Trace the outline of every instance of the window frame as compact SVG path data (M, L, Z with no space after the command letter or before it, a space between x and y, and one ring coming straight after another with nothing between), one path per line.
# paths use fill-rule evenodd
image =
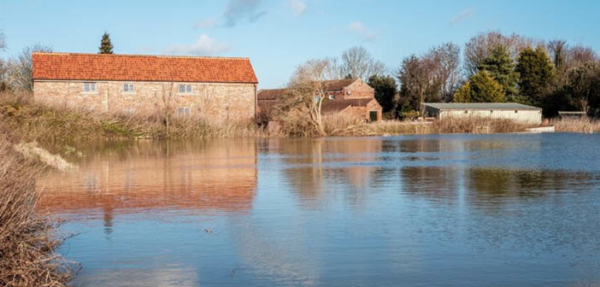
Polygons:
M178 84L177 92L178 94L187 95L193 94L194 92L193 86L190 84ZM182 92L182 88L183 86L183 90Z
M94 94L98 93L96 82L83 82L83 93L86 94ZM92 88L93 86L93 90Z
M135 88L135 84L133 83L123 83L122 90L123 93L128 94L135 94L136 92ZM127 89L129 90L125 90L125 87L129 88Z

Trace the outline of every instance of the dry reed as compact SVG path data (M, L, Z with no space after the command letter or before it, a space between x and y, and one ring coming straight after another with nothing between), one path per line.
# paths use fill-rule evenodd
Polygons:
M581 118L577 119L560 119L554 120L550 123L555 126L555 131L558 132L584 133L596 133L600 132L600 121L589 118Z
M57 238L55 232L57 226L47 219L36 214L35 207L38 196L35 186L35 176L42 171L43 167L17 153L14 148L14 143L9 135L6 127L0 126L0 286L66 286L72 275L71 265L66 263L56 252L56 248L61 244L61 240Z
M180 118L176 117L172 119L169 136L165 134L165 127L163 119L158 116L135 116L101 113L80 109L54 106L52 107L34 103L30 99L30 95L1 94L0 99L0 118L16 134L22 135L24 141L67 141L75 139L87 139L162 138L166 137L179 139L186 138L206 139L213 138L237 138L262 136L252 121L241 122L234 119L220 123L211 123L201 118Z

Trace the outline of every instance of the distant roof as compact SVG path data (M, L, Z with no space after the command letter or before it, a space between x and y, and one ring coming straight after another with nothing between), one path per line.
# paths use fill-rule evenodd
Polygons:
M437 109L442 110L541 110L541 108L521 104L517 103L424 103L424 105Z
M324 90L327 92L339 91L357 81L359 79L342 79L338 80L331 80L323 82ZM287 89L263 89L259 91L257 96L259 101L262 100L274 100L281 96L285 93Z
M236 83L258 83L257 79L249 59L245 58L190 57L178 56L158 56L136 55L60 53L33 53L32 57L33 65L33 79L42 80L123 81L158 81L191 82Z
M351 106L354 107L362 107L367 106L370 102L375 100L373 97L368 99L355 99L325 100L323 101L321 109L322 112L332 112L341 111Z
M263 89L258 91L257 97L259 101L264 100L275 100L285 93L287 89Z
M339 91L357 81L359 79L341 79L339 80L333 80L325 81L323 82L325 91Z

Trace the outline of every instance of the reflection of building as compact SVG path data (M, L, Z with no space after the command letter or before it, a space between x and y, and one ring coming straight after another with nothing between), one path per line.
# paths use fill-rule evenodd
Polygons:
M281 145L280 152L286 155L285 162L291 167L284 171L290 183L304 199L313 199L321 196L322 189L325 181L338 181L348 187L346 194L350 200L361 200L363 193L369 190L368 186L373 180L378 168L363 165L369 162L377 161L382 149L382 140L378 138L352 140L344 139L340 140L334 139L298 140Z
M256 150L254 142L233 142L229 141L193 144L173 143L140 142L128 148L133 152L115 152L107 151L91 157L89 161L84 161L77 172L69 173L51 173L39 179L36 186L43 191L42 209L57 213L76 211L80 213L87 210L100 209L110 212L141 208L155 209L164 207L190 209L247 210L252 206L257 178L256 163ZM110 215L108 215L107 225L110 221Z

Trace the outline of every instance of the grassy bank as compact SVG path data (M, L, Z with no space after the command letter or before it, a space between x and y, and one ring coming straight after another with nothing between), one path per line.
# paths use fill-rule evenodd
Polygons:
M14 150L15 142L9 134L7 127L0 124L0 286L65 286L71 277L71 273L69 267L55 251L61 242L55 235L56 226L49 220L36 214L35 207L38 196L35 186L35 177L44 169L40 164L26 158Z
M0 95L0 118L10 129L13 134L17 134L25 141L48 141L59 142L75 140L155 138L166 138L164 121L159 117L141 117L105 114L88 111L43 106L30 101L28 96ZM343 114L335 114L323 116L323 125L326 136L367 136L417 134L464 133L483 134L517 132L525 131L529 126L515 123L509 120L496 120L475 118L461 119L449 119L442 121L386 121L378 123L368 124L363 120ZM219 124L211 124L197 118L172 118L170 138L177 139L249 138L256 137L310 137L319 135L306 120L306 115L284 117L281 131L274 133L257 127L254 123L230 121ZM552 122L558 132L568 132L587 133L600 132L600 122L588 119L568 120L556 120Z
M5 94L0 96L0 118L11 130L14 134L18 134L26 141L42 140L47 141L59 141L85 139L109 139L160 138L167 137L163 120L158 117L140 117L105 114L89 111L65 108L49 107L33 103L28 95L11 95ZM260 133L252 122L243 123L232 121L218 125L210 124L199 119L192 119L172 118L169 137L177 139L188 138L204 139L215 138L225 138L254 137Z

